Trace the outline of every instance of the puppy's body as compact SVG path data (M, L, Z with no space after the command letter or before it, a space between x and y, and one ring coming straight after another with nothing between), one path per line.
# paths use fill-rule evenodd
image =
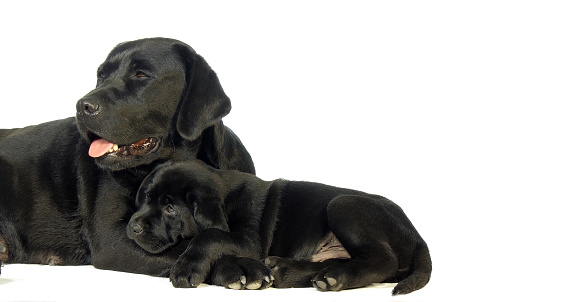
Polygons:
M195 286L206 279L210 268L219 275L210 278L212 283L235 288L242 274L246 276L245 287L258 281L264 287L271 284L263 280L270 278L264 268L252 263L248 265L240 264L237 270L228 269L221 274L218 266L233 267L232 262L243 261L223 256L243 257L262 259L273 269L274 285L278 287L297 287L314 286L321 290L338 290L360 287L376 282L399 282L394 290L394 294L405 294L423 287L429 281L431 270L430 255L426 244L401 209L391 201L381 196L316 183L280 180L270 182L261 180L252 175L233 171L219 171L197 162L186 164L168 164L160 167L143 182L137 197L139 209L130 220L128 235L144 248L153 253L169 252L169 247L182 239L192 239L187 250L178 260L171 272L171 279L175 286ZM259 280L248 275L259 276Z
M97 87L77 102L77 117L65 119L19 129L0 129L0 236L8 247L0 256L6 263L34 263L70 265L91 264L99 268L165 276L183 248L161 256L149 254L126 237L125 227L134 210L134 199L141 182L155 165L168 161L183 161L197 158L217 168L234 169L254 173L254 166L248 153L238 138L220 121L230 110L230 102L224 93L215 74L203 59L188 46L176 40L156 38L122 43L113 50L99 69Z

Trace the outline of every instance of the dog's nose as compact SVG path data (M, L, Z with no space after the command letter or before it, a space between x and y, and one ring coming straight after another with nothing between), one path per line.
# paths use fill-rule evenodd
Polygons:
M99 113L100 111L100 106L97 102L89 100L81 100L79 105L80 105L78 109L83 110L83 113L87 115L95 115Z

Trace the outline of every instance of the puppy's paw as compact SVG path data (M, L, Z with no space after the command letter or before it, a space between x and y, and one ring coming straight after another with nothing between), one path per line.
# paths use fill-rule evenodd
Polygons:
M208 274L210 268L208 264L204 261L195 261L188 259L184 257L180 257L172 267L171 269L169 278L174 287L179 288L193 288L198 286L205 281Z
M264 261L265 265L271 270L273 277L275 277L275 287L282 282L283 277L290 266L292 266L292 260L285 258L274 256L268 256Z
M347 288L346 283L346 276L343 274L338 274L333 270L325 269L315 275L312 279L312 283L315 288L321 291L339 291Z
M212 284L226 287L232 289L264 289L270 287L273 283L273 278L270 269L260 261L254 259L248 258L230 256L226 256L218 260L212 268L211 275Z
M310 279L317 271L312 268L308 263L291 259L273 256L266 258L264 262L271 270L274 281L273 287L282 288L305 287L310 287L311 285Z
M8 246L4 238L0 235L0 261L3 262L7 262L8 260L9 253Z

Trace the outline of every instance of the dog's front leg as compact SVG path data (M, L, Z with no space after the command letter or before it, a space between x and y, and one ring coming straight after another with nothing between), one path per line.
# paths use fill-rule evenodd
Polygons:
M249 236L244 236L237 233L232 233L212 228L204 231L192 239L184 253L179 257L173 266L170 273L170 280L174 287L183 288L196 287L206 280L214 263L223 256L230 255L240 257L245 257L260 258L260 253L256 247L257 245L252 242Z
M0 235L0 264L1 266L2 262L7 262L8 260L9 253L8 246L6 242L6 241L2 235L1 233Z

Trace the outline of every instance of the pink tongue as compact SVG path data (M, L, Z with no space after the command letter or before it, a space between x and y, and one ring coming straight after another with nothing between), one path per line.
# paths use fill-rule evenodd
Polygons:
M114 145L114 144L104 139L98 139L94 141L91 144L89 151L89 156L96 158L101 156L107 153Z

